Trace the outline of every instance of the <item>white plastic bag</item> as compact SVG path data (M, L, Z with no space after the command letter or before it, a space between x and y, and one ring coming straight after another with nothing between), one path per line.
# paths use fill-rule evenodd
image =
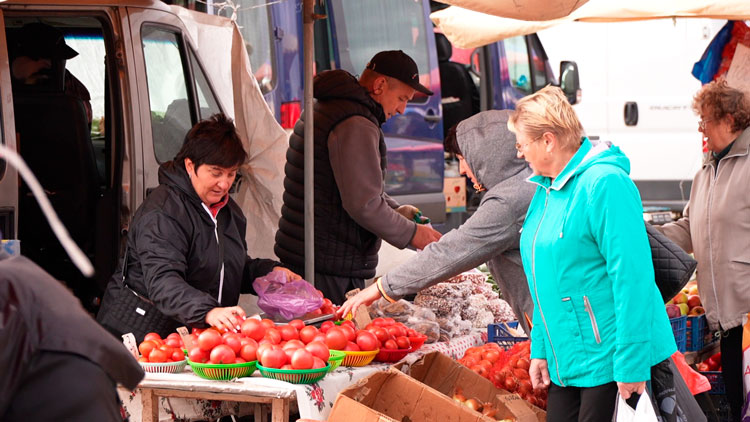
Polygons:
M646 391L644 391L640 396L635 409L628 405L624 399L618 393L615 411L615 422L658 422L651 400Z

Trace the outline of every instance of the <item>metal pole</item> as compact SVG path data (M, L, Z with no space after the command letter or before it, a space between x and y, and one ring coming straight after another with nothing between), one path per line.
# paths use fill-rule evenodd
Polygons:
M314 204L314 174L313 115L313 74L312 67L314 56L314 0L303 0L303 28L304 36L303 40L304 60L304 214L305 222L304 226L305 240L305 279L314 285Z

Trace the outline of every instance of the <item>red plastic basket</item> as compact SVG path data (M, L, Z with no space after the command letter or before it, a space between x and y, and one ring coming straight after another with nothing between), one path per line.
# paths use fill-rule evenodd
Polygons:
M420 335L422 336L418 336L408 337L411 346L412 352L417 350L421 348L427 339L428 337L425 335Z
M408 349L380 349L374 360L380 362L397 362L404 358L408 354L415 350L413 347Z

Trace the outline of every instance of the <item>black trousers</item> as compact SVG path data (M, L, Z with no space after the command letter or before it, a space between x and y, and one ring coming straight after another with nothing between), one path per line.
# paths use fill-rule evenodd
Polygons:
M742 346L743 326L738 326L723 332L720 341L720 346L722 366L722 375L724 380L726 391L726 396L731 408L732 421L736 422L740 421L741 411L744 401L742 359L743 355Z
M561 387L553 383L549 386L547 409L547 422L608 422L612 420L614 413L617 394L617 386L614 381L600 386L587 388L581 387Z
M83 422L94 421L122 421L119 398L117 394L115 382L98 365L79 355L59 352L40 351L31 360L25 371L22 381L15 393L5 415L0 415L0 419L7 422L16 421L79 421Z

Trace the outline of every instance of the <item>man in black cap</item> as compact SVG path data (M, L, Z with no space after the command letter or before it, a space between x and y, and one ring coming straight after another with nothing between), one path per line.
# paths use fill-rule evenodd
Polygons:
M65 61L79 55L76 51L65 43L64 34L58 29L46 24L37 22L28 24L19 29L14 43L11 43L11 71L13 78L14 88L31 85L36 86L47 85L51 87L59 83L55 80L55 73L61 74L63 80L61 86L65 93L81 100L87 113L88 123L91 124L92 116L89 92L83 84L65 68Z
M343 69L320 72L314 79L314 104L315 208L315 284L334 304L344 303L346 292L354 288L364 288L364 280L375 276L381 239L399 248L410 245L419 249L440 238L440 233L428 226L414 223L413 218L418 209L410 205L400 205L385 193L386 147L381 126L389 118L401 113L417 91L426 95L432 95L431 91L419 83L419 72L416 64L403 50L378 52L368 63L359 80ZM302 275L304 268L304 121L301 117L294 129L287 154L284 201L274 251L284 265Z

